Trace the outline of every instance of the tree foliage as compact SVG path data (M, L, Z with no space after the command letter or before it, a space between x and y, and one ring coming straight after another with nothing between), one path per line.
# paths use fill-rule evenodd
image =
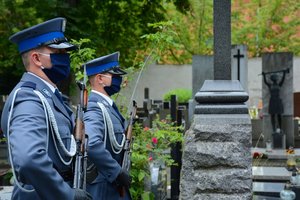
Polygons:
M21 59L15 45L8 41L9 36L18 31L49 19L54 18L59 16L67 18L66 36L70 39L74 39L78 41L83 38L91 39L90 48L96 50L95 56L97 57L117 51L121 51L121 62L123 66L131 66L136 55L139 50L146 46L140 36L147 33L152 30L146 24L160 21L164 19L164 9L160 0L143 1L129 0L120 0L116 1L108 0L90 0L86 1L80 0L19 0L4 0L0 2L0 10L2 14L0 18L0 26L1 30L0 41L0 61L1 93L8 93L18 80L24 70L22 66ZM4 80L6 74L10 73L10 80L14 77L15 81L10 81L10 85L7 84L8 80Z
M296 55L300 55L300 23L299 18L300 14L299 10L300 2L296 0L254 0L245 2L237 1L233 4L232 19L232 42L238 44L246 44L249 50L250 56L261 56L262 53L267 52L271 52L288 51L292 52Z
M16 46L8 41L9 36L18 31L49 19L60 16L67 18L66 36L77 41L85 38L90 39L89 48L96 50L94 56L97 57L117 51L121 52L120 62L123 67L138 66L150 52L155 51L160 63L191 63L193 54L213 54L213 0L207 0L118 0L42 0L1 0L0 5L1 14L0 19L0 89L1 93L8 93L18 80L24 70ZM299 12L300 2L296 0L233 0L232 5L232 44L244 44L248 46L249 56L260 56L262 52L289 51L296 55L300 55L299 34Z
M172 30L177 33L178 43L184 47L174 52L174 49L169 51L173 51L173 53L164 60L167 62L175 60L180 61L177 63L191 63L192 55L199 54L212 54L213 44L213 1L203 0L190 0L190 8L184 13L176 11L178 10L171 4L166 5L168 9L166 16L168 20L173 22Z
M233 0L231 6L231 24L232 44L243 44L248 45L249 57L260 56L265 52L270 52L287 51L292 52L296 55L300 55L300 28L299 13L300 2L296 0ZM166 16L167 20L173 22L171 29L176 33L178 40L176 41L184 47L178 50L172 49L174 52L168 55L163 62L169 62L180 61L177 63L190 63L193 54L213 55L213 1L209 0L189 0L189 7L183 12L175 8L173 4L169 4L165 5L167 11Z

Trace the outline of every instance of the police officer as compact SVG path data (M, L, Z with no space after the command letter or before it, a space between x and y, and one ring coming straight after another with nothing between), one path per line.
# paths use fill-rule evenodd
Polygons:
M122 75L127 73L119 68L119 51L93 60L85 64L86 72L92 89L89 97L87 109L84 115L85 130L89 137L88 156L92 163L93 162L97 169L98 175L87 187L87 191L92 195L94 199L101 200L107 200L130 199L129 188L131 179L127 171L122 170L121 166L123 154L123 147L125 139L124 130L124 119L110 96L119 92L121 87Z
M75 46L67 42L64 33L66 22L65 18L56 18L23 30L13 35L9 38L12 42L17 44L26 70L20 81L15 87L9 96L5 104L2 115L1 126L8 142L9 156L14 177L14 187L12 197L15 200L51 200L58 199L62 200L85 199L91 199L88 193L80 189L74 189L71 187L72 177L71 165L72 159L75 153L74 146L74 140L72 136L74 125L74 117L71 109L61 101L61 97L56 85L60 81L68 77L70 70L70 59L67 51L75 49Z

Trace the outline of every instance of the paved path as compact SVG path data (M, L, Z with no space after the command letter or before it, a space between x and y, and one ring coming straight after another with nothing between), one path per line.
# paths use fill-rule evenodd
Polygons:
M13 186L1 186L0 189L0 200L9 200L11 199L11 195L13 188Z

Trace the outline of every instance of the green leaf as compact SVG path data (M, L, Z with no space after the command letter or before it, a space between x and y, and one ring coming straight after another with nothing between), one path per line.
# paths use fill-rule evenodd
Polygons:
M145 173L141 171L138 176L138 180L141 181L144 179L145 175Z
M144 192L141 196L142 200L154 200L154 194L152 192L146 191L148 192Z

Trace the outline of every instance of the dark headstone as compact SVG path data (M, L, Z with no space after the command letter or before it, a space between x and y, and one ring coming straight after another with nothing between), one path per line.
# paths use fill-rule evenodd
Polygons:
M231 74L232 80L239 80L243 88L247 93L248 89L248 69L247 62L248 64L247 50L247 46L245 45L232 45L231 55L232 53L231 62L232 63Z
M214 77L213 56L197 55L193 55L192 64L192 80L193 98L198 91L199 91L203 84L205 80L212 80Z

